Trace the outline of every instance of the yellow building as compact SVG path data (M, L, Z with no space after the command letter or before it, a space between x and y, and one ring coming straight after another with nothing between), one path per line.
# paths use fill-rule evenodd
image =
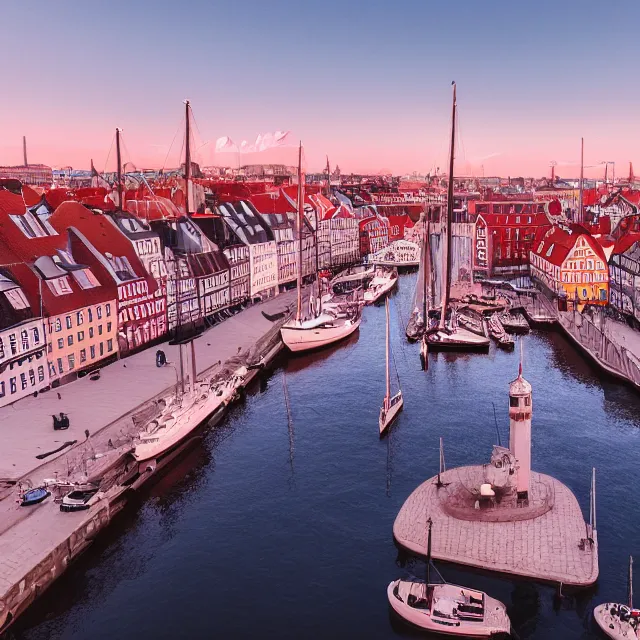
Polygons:
M532 248L530 258L531 276L557 295L565 296L570 301L577 301L579 310L586 304L608 304L609 296L609 273L606 255L600 243L580 225L556 225L545 231L541 231Z

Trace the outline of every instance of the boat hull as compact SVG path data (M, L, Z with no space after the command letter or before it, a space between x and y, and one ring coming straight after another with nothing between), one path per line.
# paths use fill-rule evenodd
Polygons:
M487 338L463 329L459 329L453 333L449 334L443 331L439 331L432 333L427 336L428 347L429 351L458 351L487 352L491 341Z
M623 605L612 603L605 603L597 606L594 610L594 619L604 634L615 640L637 640L638 634L629 621L623 621L618 614L611 614L611 609L618 610Z
M309 351L322 348L335 343L346 338L354 333L360 327L361 317L353 321L340 322L337 326L319 327L310 329L298 328L294 326L289 327L283 326L281 329L281 337L286 347L291 351L295 353Z
M370 286L370 288L365 291L363 295L365 304L370 305L374 304L380 300L391 291L392 291L397 284L398 279L397 275L390 279L385 283L378 286ZM372 284L375 283L375 278Z
M384 435L387 429L392 423L403 408L403 398L401 392L396 395L400 398L392 404L386 414L384 412L384 407L380 408L379 425L380 436Z
M390 583L387 590L388 600L395 613L408 623L436 634L449 637L476 638L491 638L510 634L510 623L505 611L504 615L500 615L498 620L494 623L476 622L459 622L455 625L447 625L433 621L426 609L417 609L408 605L394 595L394 588L401 581L395 581ZM485 594L485 607L498 607L505 609L503 604Z

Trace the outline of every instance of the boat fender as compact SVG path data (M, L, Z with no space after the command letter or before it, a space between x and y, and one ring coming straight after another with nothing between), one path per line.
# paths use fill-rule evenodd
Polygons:
M156 365L157 367L161 367L165 365L167 363L166 356L165 352L162 350L157 350L156 355Z

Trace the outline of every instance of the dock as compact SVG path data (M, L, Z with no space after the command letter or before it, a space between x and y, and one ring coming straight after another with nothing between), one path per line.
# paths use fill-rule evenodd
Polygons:
M560 583L567 586L585 587L594 583L598 576L598 555L597 532L589 530L575 496L564 484L547 475L531 472L532 491L545 496L546 507L522 519L515 513L507 519L500 521L485 520L480 509L472 520L461 514L450 501L451 493L448 486L467 484L467 479L482 475L482 465L446 470L440 477L443 486L438 486L436 476L421 484L408 498L398 514L393 527L393 534L398 544L415 554L427 556L427 520L431 517L433 524L432 554L435 559L543 582Z

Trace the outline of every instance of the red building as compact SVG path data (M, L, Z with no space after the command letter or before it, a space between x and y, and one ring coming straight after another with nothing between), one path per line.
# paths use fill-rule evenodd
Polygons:
M59 206L48 221L60 234L69 230L72 254L76 260L93 268L100 279L108 276L117 288L118 332L119 351L123 354L139 348L163 335L167 329L166 298L155 298L157 284L152 275L146 271L131 242L106 215L92 212L78 202L65 202Z
M518 275L529 272L529 255L538 229L551 226L544 210L544 203L522 202L475 202L475 210L477 214L474 231L473 269L478 275L486 277Z
M387 219L377 215L373 215L359 220L360 250L360 257L364 258L369 255L376 253L389 245L389 223Z

